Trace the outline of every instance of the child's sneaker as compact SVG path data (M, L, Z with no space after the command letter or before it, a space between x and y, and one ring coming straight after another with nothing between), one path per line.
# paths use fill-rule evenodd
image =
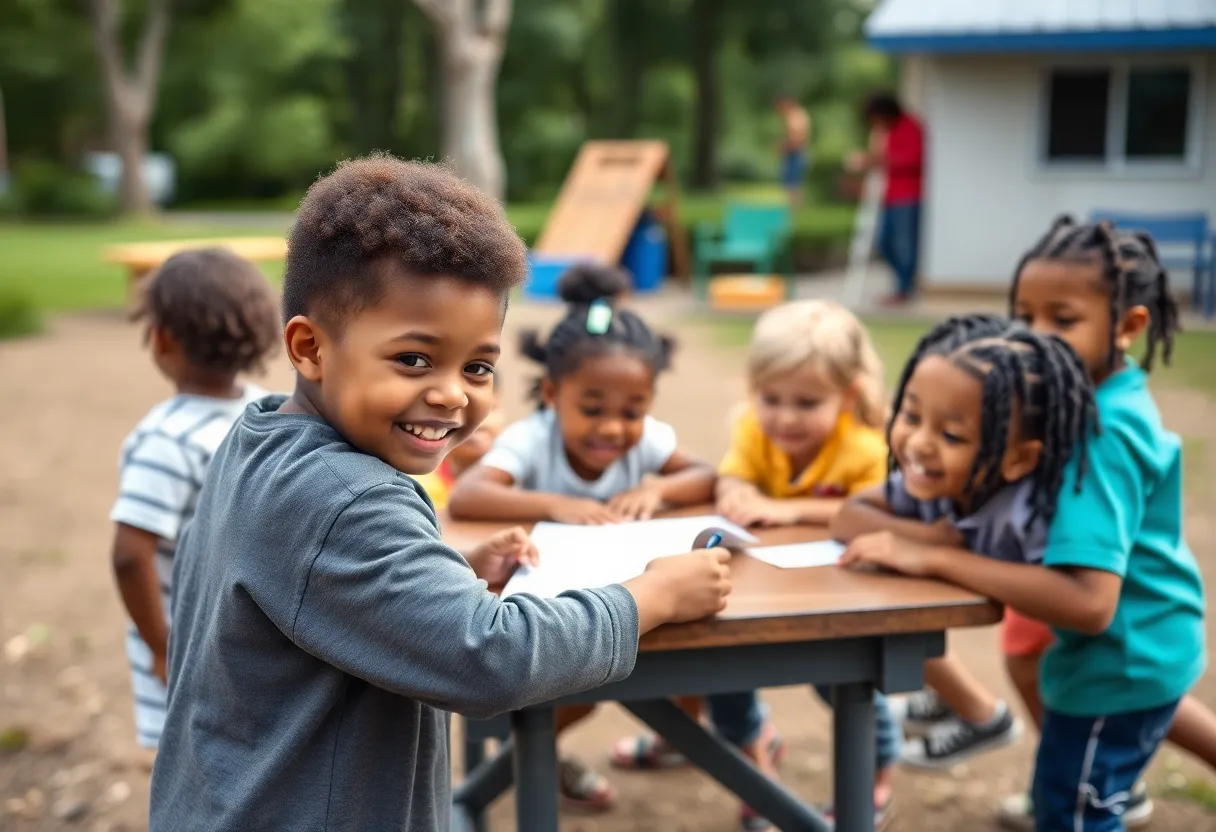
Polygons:
M1032 798L1027 793L1010 795L1001 801L998 817L1001 826L1013 832L1034 832L1035 824ZM1143 781L1138 781L1134 787L1121 817L1124 827L1131 829L1141 828L1149 823L1152 817L1154 806Z
M952 710L942 702L934 691L926 689L903 697L891 697L888 701L892 715L908 735L916 736L923 735L939 725L954 717Z
M616 792L613 786L600 774L580 760L573 757L564 757L559 762L559 791L563 805L571 809L588 812L602 812L611 808L616 798Z
M997 714L988 722L981 724L968 723L955 716L934 728L925 735L906 742L901 753L901 762L917 768L936 769L949 768L979 753L1010 745L1016 741L1020 735L1022 727L1021 721L1015 718L1004 702L999 702Z

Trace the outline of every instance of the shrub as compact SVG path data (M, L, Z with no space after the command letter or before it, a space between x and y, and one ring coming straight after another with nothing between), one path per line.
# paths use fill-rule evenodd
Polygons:
M117 203L114 197L101 191L95 179L88 173L48 161L31 161L19 165L15 170L12 184L1 208L6 212L20 217L101 218L113 216L117 210Z
M43 322L38 309L30 297L10 291L0 291L0 340L38 334L42 329Z

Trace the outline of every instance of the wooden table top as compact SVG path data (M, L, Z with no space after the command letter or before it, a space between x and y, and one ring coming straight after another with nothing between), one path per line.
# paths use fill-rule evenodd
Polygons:
M287 251L286 237L259 236L209 239L175 240L110 245L105 250L105 259L111 262L118 263L137 271L146 271L157 267L172 255L180 251L214 246L225 248L241 256L255 261L285 259Z
M1001 620L1001 606L960 587L937 581L855 571L833 566L783 570L742 554L731 559L732 592L726 609L714 618L688 624L664 626L642 637L638 648L643 651L829 639L901 633L924 632L992 624ZM511 523L455 521L439 513L444 540L458 549L469 546ZM764 546L826 539L825 527L795 526L752 530ZM703 506L663 516L711 514L713 509Z

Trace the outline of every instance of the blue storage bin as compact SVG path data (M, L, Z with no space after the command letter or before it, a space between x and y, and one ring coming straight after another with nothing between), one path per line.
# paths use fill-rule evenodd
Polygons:
M560 300L558 292L558 280L571 267L579 263L592 261L591 257L558 256L546 255L529 252L529 274L523 291L526 297L541 300Z
M620 263L633 276L633 290L638 293L652 292L660 288L667 271L668 247L665 229L651 211L644 211L627 244Z

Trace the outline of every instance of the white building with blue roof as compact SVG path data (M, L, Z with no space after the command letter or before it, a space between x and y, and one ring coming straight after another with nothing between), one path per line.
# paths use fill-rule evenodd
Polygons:
M870 45L901 59L901 94L905 105L924 119L927 140L921 271L929 288L1004 287L1016 262L1059 213L1069 212L1083 219L1098 211L1149 213L1206 212L1216 222L1216 0L879 0L864 29ZM1178 289L1190 286L1190 273L1176 274Z

